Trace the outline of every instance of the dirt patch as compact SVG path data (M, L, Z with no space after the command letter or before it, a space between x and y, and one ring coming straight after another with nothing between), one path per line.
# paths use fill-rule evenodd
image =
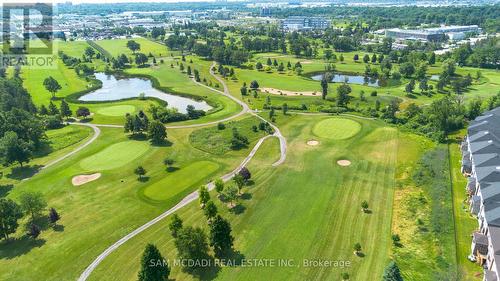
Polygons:
M315 140L309 140L308 142L307 140L307 145L311 146L315 146L319 145L319 141Z
M72 178L72 184L75 186L79 186L92 181L96 180L101 177L101 173L93 173L95 174L85 175L79 175Z
M338 165L343 166L349 166L351 165L351 161L347 160L338 160L337 163Z
M315 91L302 91L304 92L294 91L283 90L272 88L260 88L260 91L266 93L277 95L290 96L321 96L321 92Z

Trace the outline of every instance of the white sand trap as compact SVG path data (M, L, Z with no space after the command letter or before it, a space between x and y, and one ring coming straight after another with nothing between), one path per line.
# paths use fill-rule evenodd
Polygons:
M338 165L343 166L349 166L351 165L351 161L347 160L338 160L337 163Z
M309 140L308 142L307 140L307 145L311 146L315 146L319 145L319 141L315 140Z
M96 180L101 177L101 173L93 173L95 174L85 175L79 175L72 178L72 184L75 186L79 186L92 181Z
M276 95L293 96L321 96L321 92L313 91L302 91L304 92L297 91L293 91L283 90L272 88L267 88L263 87L265 88L260 88L260 90L261 92L268 93Z

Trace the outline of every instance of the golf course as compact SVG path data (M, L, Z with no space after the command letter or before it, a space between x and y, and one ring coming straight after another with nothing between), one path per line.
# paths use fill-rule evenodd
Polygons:
M61 215L56 223L49 224L45 216L34 219L41 230L35 240L26 235L31 218L27 216L19 220L19 228L0 244L0 280L137 280L144 248L153 243L170 265L169 280L379 280L390 261L397 261L405 280L433 280L462 271L470 275L477 270L463 258L473 223L458 204L462 199L457 144L438 141L394 119L409 120L435 101L450 96L451 85L437 92L437 81L428 80L435 90L405 92L405 86L414 78L385 79L381 85L356 84L355 76L363 76L367 64L379 68L380 62L366 63L351 60L354 55L371 56L373 52L333 52L346 58L335 62L336 72L352 77L343 82L329 82L326 90L313 78L334 62L323 59L324 49L314 58L276 52L252 52L247 62L228 67L193 52L173 50L161 41L145 35L119 39L60 41L57 67L46 71L22 68L18 75L38 111L69 108L70 114L62 115L59 125L44 131L41 149L27 161L14 162L0 168L0 197L19 201L26 192L36 193L46 201L46 208L54 208ZM207 202L203 202L204 185L219 215L229 223L233 239L230 258L237 264L215 266L196 274L173 262L179 255L178 240L169 225L174 214L182 219L183 226L198 227L210 234L212 221L205 218ZM481 73L461 95L461 101L491 98L498 90L499 70L481 69ZM119 83L146 84L147 90L135 92L133 97L119 97L127 89L117 87L103 93L119 95L117 99L82 100L113 79ZM442 197L433 194L431 181L417 184L418 171L427 161L434 163L440 174L445 174ZM455 77L476 76L477 68L457 67ZM439 61L427 68L426 77L440 74L444 63ZM44 82L49 76L58 81L59 89L51 92ZM455 221L441 233L432 228L444 221ZM340 87L349 87L345 104L340 104ZM287 261L275 266L261 265L262 260ZM411 117L404 109L412 106L421 106ZM176 98L186 102L189 106L174 108ZM240 184L238 180L246 169L251 176ZM125 66L115 68L119 57L125 57ZM103 82L96 79L97 72L107 74ZM130 40L141 45L137 50L129 47ZM205 255L215 258L216 252L210 248ZM438 224L432 218L437 211L441 215ZM267 69L256 69L257 63L267 64ZM169 102L161 98L161 93L171 95ZM146 61L136 61L140 53L145 55ZM82 58L81 62L70 64L71 58ZM224 191L216 190L221 181L225 184ZM278 71L279 64L293 66ZM236 34L233 39L239 43L243 37ZM146 95L159 90L160 97ZM15 77L14 71L7 70L8 77ZM195 108L199 104L207 105L205 110ZM275 67L266 63L276 59ZM153 137L159 130L160 141ZM394 62L393 71L401 66Z

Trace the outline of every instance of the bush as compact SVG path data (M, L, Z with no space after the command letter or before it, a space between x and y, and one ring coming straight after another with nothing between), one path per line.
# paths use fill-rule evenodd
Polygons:
M217 129L220 130L224 130L226 127L224 123L221 122L217 124Z
M370 96L374 97L378 95L377 91L372 91L370 94Z

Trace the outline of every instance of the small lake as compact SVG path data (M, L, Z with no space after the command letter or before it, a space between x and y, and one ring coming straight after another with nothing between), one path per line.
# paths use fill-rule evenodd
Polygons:
M350 84L356 84L369 86L374 87L379 87L384 86L384 81L380 80L381 79L367 77L359 75L339 74L332 74L331 77L332 77L329 82L333 82L340 83L346 82ZM321 81L323 77L324 73L320 73L312 76L311 75L311 79L318 81Z
M79 98L82 101L114 101L129 98L139 98L142 92L145 97L154 97L167 102L169 108L175 108L182 113L186 113L186 108L188 105L192 105L197 109L207 111L213 108L204 101L198 101L191 99L171 94L168 94L153 88L152 83L150 80L138 78L130 78L118 79L114 76L103 73L95 73L95 77L102 82L102 87Z

